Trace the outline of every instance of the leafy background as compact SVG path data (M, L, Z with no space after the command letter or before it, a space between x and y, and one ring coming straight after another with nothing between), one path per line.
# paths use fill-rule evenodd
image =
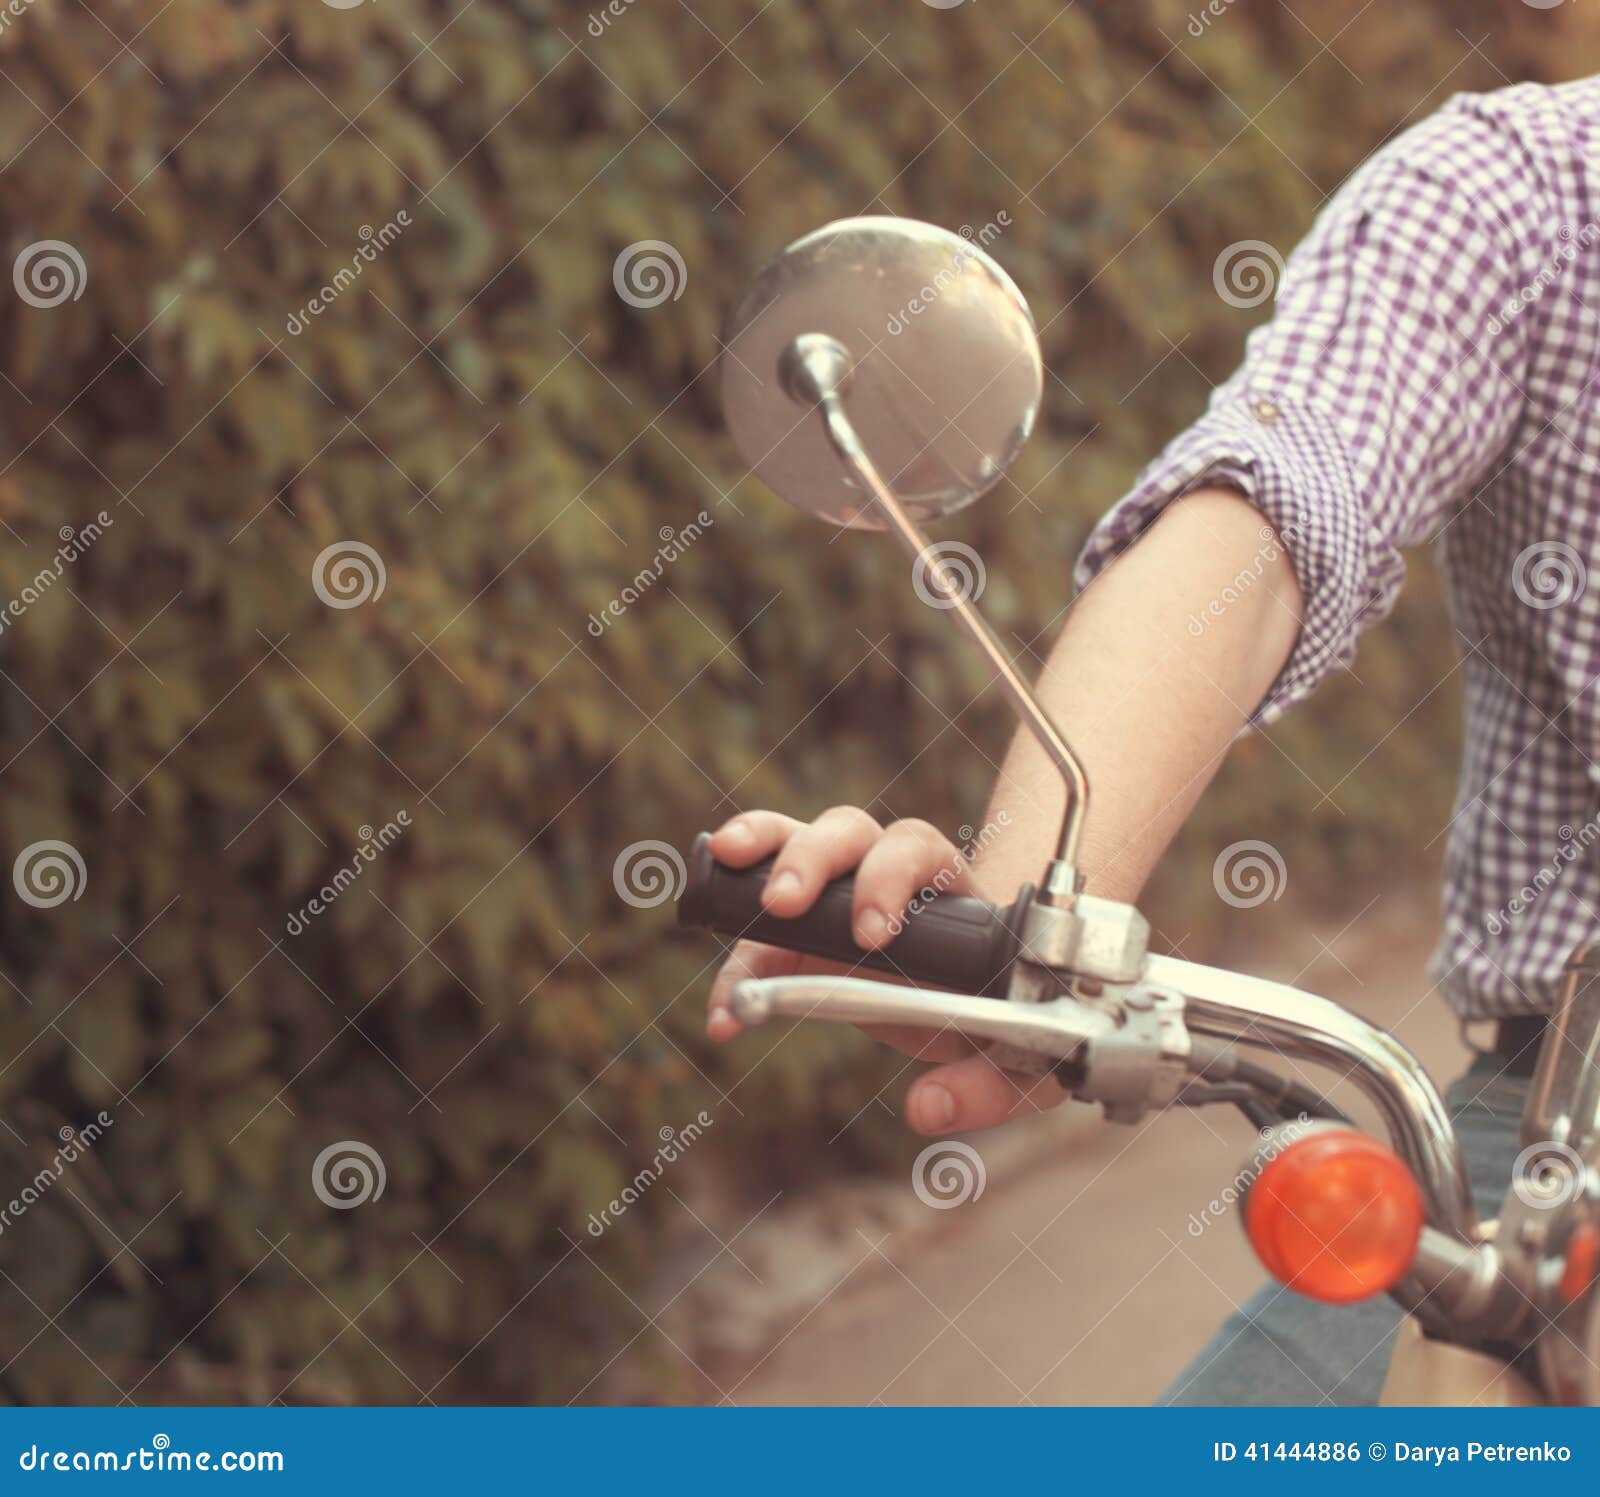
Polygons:
M1593 65L1600 26L1583 7L1431 0L1396 6L1100 0L858 6L839 0L639 0L601 12L535 0L329 5L316 0L37 0L0 29L0 214L7 260L42 238L74 245L89 271L82 298L44 309L0 295L0 595L14 599L54 553L58 531L107 510L115 524L0 640L0 852L65 839L89 870L82 898L49 910L0 897L0 1158L20 1187L51 1154L57 1130L110 1111L108 1137L0 1238L0 1387L24 1400L528 1401L686 1396L681 1361L640 1297L683 1200L658 1188L598 1241L583 1229L673 1128L709 1108L715 1168L787 1187L900 1158L907 1146L885 1109L861 1107L894 1073L857 1041L821 1034L713 1055L698 1034L712 948L618 898L613 863L636 840L686 841L739 806L810 812L845 799L954 826L977 816L1008 731L1003 707L874 544L840 545L747 479L720 429L713 374L722 312L762 258L828 218L871 209L973 227L1010 215L998 255L1032 300L1052 373L1040 432L999 498L951 526L988 561L990 615L1019 652L1041 653L1068 598L1070 562L1090 523L1233 363L1252 320L1213 292L1218 253L1246 237L1288 249L1344 174L1377 143L1457 90L1579 75ZM1159 879L1152 906L1164 932L1212 929L1211 856L1240 826L1271 826L1300 893L1332 899L1355 879L1423 859L1448 815L1457 727L1446 620L1424 563L1397 618L1300 717L1241 749ZM310 1188L317 1152L352 1137L382 1155L386 1191L357 1210L329 1210ZM383 558L385 591L362 608L328 609L310 584L319 552L356 539ZM616 294L613 263L638 240L668 241L686 267L679 298L639 309ZM401 809L412 826L327 913L291 938L285 919ZM599 639L585 625L703 507L715 524ZM298 337L287 320L402 209L411 225Z

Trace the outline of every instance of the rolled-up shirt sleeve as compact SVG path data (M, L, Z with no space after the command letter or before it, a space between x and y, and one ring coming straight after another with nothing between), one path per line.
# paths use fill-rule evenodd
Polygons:
M1559 261L1573 228L1551 220L1543 192L1514 136L1497 121L1493 98L1462 96L1365 163L1327 206L1280 276L1273 318L1250 336L1244 365L1214 393L1203 418L1169 445L1092 532L1078 565L1077 582L1085 587L1176 498L1199 487L1223 484L1244 492L1270 524L1260 557L1242 559L1237 588L1248 587L1278 543L1288 550L1303 594L1302 626L1297 645L1252 721L1266 723L1305 697L1331 669L1350 665L1360 631L1390 611L1405 575L1401 549L1431 538L1506 459L1525 406L1526 368L1538 318L1519 288L1537 285L1541 265ZM1218 290L1228 287L1230 258L1218 260ZM1238 254L1267 255L1266 246L1234 246Z

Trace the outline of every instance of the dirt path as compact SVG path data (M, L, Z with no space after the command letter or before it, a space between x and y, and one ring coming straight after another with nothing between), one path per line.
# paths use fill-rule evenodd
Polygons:
M823 1205L794 1203L750 1247L762 1288L745 1281L742 1302L722 1306L748 1339L765 1312L770 1334L744 1356L706 1351L721 1391L740 1404L885 1403L889 1404L1140 1403L1149 1401L1178 1373L1219 1322L1262 1278L1232 1212L1208 1213L1208 1203L1233 1180L1254 1143L1250 1126L1229 1109L1160 1116L1135 1129L1104 1126L1096 1109L1074 1106L991 1135L973 1135L988 1175L982 1196L938 1212L918 1202L902 1181L884 1182ZM1465 1051L1424 970L1435 921L1428 903L1403 894L1385 898L1345 932L1335 920L1301 928L1293 947L1250 969L1332 996L1395 1032L1419 1054L1442 1085L1463 1067Z

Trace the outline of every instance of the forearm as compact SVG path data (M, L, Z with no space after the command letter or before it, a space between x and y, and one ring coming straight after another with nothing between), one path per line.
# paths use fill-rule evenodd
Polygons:
M1039 696L1083 761L1092 789L1080 862L1092 892L1132 901L1219 766L1238 731L1265 695L1293 648L1299 633L1302 600L1289 557L1259 512L1233 489L1208 489L1181 498L1078 599L1037 683ZM1066 800L1059 777L1027 731L1018 733L1004 761L986 822L993 830L976 856L976 882L990 897L1008 899L1021 883L1036 879L1055 850Z

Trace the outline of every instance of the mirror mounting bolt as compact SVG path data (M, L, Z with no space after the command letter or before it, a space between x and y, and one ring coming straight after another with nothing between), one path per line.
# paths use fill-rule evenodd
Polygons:
M1070 908L1084 885L1084 878L1074 865L1062 859L1052 859L1045 873L1039 892L1040 901L1055 908Z
M798 403L807 406L826 405L844 391L854 367L849 352L839 340L822 333L807 333L794 338L785 348L779 360L779 376L785 392Z

